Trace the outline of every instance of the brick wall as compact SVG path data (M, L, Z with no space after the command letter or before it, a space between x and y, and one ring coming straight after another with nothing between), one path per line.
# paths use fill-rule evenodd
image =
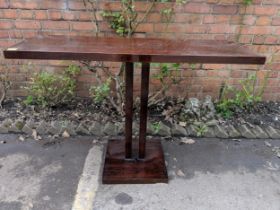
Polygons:
M268 87L264 95L265 99L274 100L280 100L280 90L279 86L280 54L278 53L280 40L280 0L253 0L253 4L246 8L241 4L242 0L189 0L185 6L175 6L176 13L165 33L165 25L159 11L164 5L158 4L145 23L141 24L137 31L137 36L146 37L163 37L196 39L237 40L244 44L248 45L256 52L262 53L268 56L270 61L264 66L245 65L183 64L181 73L184 79L180 86L171 88L170 94L190 97L194 96L200 98L208 94L217 97L222 82L238 86L239 80L246 77L251 72L257 70L261 81L266 71L271 70L268 83ZM0 0L0 49L5 48L23 39L41 34L53 34L58 35L63 34L91 36L94 27L90 20L92 16L85 10L82 0ZM30 75L21 66L31 61L35 67L34 71L45 70L58 72L68 63L60 61L35 61L5 60L1 54L0 63L1 61L0 71L4 73L7 69L13 82L12 88L9 94L13 96L21 96L27 93L20 87L25 86ZM87 96L89 86L94 83L94 79L90 72L84 71L79 78L79 86L77 92L79 96ZM120 3L116 1L102 1L101 8L115 10L120 9ZM102 15L98 15L101 30L104 35L113 34L107 23L102 20ZM136 8L143 16L148 6L146 2L137 2ZM152 89L158 89L160 84L156 81L152 81ZM111 68L118 68L118 63L110 63ZM139 87L135 87L135 91L139 91ZM135 77L139 76L138 70Z

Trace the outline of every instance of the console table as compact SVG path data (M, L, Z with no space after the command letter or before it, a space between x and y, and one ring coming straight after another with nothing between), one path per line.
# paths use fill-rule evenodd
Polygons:
M102 61L125 62L125 136L123 140L111 140L108 142L103 172L102 180L104 184L156 183L160 182L167 183L168 179L163 152L160 140L153 139L146 141L147 118L147 110L149 87L150 63L154 62L159 63L205 63L228 64L264 64L266 59L264 56L258 55L252 52L247 48L232 42L213 40L175 40L151 38L128 38L89 37L49 36L27 39L5 50L4 53L5 58L12 59L31 59L54 60L85 60ZM133 107L133 84L134 62L142 62L141 89L140 125L139 140L132 139Z

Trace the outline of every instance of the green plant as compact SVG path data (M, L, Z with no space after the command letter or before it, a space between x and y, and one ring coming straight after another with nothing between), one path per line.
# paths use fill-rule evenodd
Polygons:
M111 78L108 78L105 82L98 86L92 86L90 89L90 94L94 101L94 102L99 103L101 103L103 101L109 96L110 92Z
M63 74L57 74L46 72L35 73L31 78L30 86L26 87L29 94L24 102L24 103L28 105L33 104L38 105L44 107L53 107L65 104L72 100L74 96L74 92L76 87L76 82L75 78L80 72L80 68L75 65L71 65L64 70Z
M22 102L26 105L32 105L35 101L33 96L32 95L28 95L24 101Z
M195 125L197 124L194 124L194 127L197 137L201 137L208 131L208 127L207 125L203 123L198 123L200 124Z
M156 122L152 123L152 126L151 126L153 133L157 134L159 131L161 127L161 126L160 122Z
M243 0L243 2L245 5L249 5L253 3L251 2L254 0Z
M107 19L109 23L111 28L115 30L116 33L120 36L124 36L128 34L128 30L126 26L126 23L124 17L121 13L117 12L109 12L103 11L102 14L103 17Z
M258 79L256 74L253 74L249 76L249 77L245 79L240 81L241 87L241 89L237 89L227 85L224 85L222 89L219 102L216 104L216 108L219 114L220 113L223 117L227 118L231 117L234 112L235 108L245 108L250 109L253 105L254 107L255 103L261 101L265 88L266 88L269 74L269 72L267 72L264 78L264 79L263 83L258 86L257 81Z
M147 18L153 11L157 3L175 2L170 4L162 4L163 7L161 11L162 19L166 24L166 28L171 20L175 10L174 11L175 6L186 3L186 0L177 0L174 2L173 0L147 0L147 7L144 15L138 12L135 7L135 0L120 0L121 4L121 9L117 12L109 10L101 10L101 16L105 19L116 34L123 37L131 37L135 33L137 29ZM90 93L96 102L101 101L105 99L109 101L114 108L122 115L124 115L124 93L125 89L124 74L125 64L121 65L118 71L113 73L103 62L80 61L84 67L92 72L97 80L97 84L90 89ZM176 78L172 77L170 82L169 73L165 72L167 67L163 65L158 76L159 81L168 80L161 83L162 87L159 91L155 92L149 97L152 104L163 99L165 95L164 95L169 86L175 83ZM97 19L97 13L100 9L100 0L83 0L86 10L91 13L91 21L95 26L94 34L98 36L100 32L99 22ZM106 77L111 78L110 86L105 84L103 78L104 72ZM115 95L110 95L109 87L110 88L114 89ZM179 69L178 64L173 64L175 68Z
M180 75L180 64L176 63L164 63L160 64L154 64L154 66L159 66L159 70L157 73L153 74L153 78L159 80L161 85L161 89L154 94L155 95L150 96L149 101L149 106L154 105L158 103L164 99L166 95L166 91L173 85L179 84L182 80L181 76Z

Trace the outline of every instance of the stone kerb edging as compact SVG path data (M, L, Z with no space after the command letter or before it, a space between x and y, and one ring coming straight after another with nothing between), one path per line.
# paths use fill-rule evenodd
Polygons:
M71 136L82 135L89 135L101 137L104 136L117 136L123 134L123 123L117 122L116 123L108 122L104 124L100 124L99 122L83 122L79 123L68 121L56 121L48 122L44 121L38 122L17 120L13 121L11 119L7 119L0 123L0 134L16 133L21 134L31 135L34 130L41 135L60 135L66 130ZM149 135L171 137L196 137L217 138L221 138L225 139L229 138L268 139L276 139L280 138L280 130L276 129L271 126L262 126L246 124L241 124L237 126L231 125L226 126L216 123L209 125L207 131L202 136L198 136L194 125L189 125L185 127L178 124L168 124L163 122L159 122L156 132L153 128L152 124L148 122L148 128L147 130ZM134 135L138 134L139 123L134 123L133 130Z

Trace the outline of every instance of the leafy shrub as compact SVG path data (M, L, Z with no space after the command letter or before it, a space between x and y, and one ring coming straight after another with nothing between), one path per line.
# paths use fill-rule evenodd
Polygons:
M249 5L253 3L251 2L254 0L243 0L243 1L245 5Z
M232 116L236 108L245 108L249 109L253 106L254 106L256 102L260 102L262 99L263 94L265 89L267 85L268 76L268 72L264 78L264 82L258 88L257 83L257 79L258 79L256 74L251 75L247 78L243 80L240 81L241 87L241 89L237 89L227 85L224 86L221 92L220 100L219 101L216 105L217 110L223 117L228 118Z
M26 88L29 93L24 103L28 105L33 104L38 105L44 107L54 107L66 104L73 99L76 86L76 82L75 78L80 72L80 68L75 65L71 65L64 70L63 74L56 74L47 72L43 72L37 73L31 78L31 82L30 86Z
M93 99L95 103L100 103L102 102L109 96L110 92L111 78L108 78L105 82L98 86L92 86L90 89L90 95Z
M157 134L161 128L161 126L160 122L154 122L153 124L152 122L151 128L154 133Z
M115 30L116 33L120 36L124 36L128 34L128 29L127 29L125 17L119 12L104 12L106 11L102 12L102 16L108 20L110 24L110 27Z
M196 133L197 137L201 137L207 132L209 128L208 128L207 124L200 122L201 123L197 123L193 125Z

